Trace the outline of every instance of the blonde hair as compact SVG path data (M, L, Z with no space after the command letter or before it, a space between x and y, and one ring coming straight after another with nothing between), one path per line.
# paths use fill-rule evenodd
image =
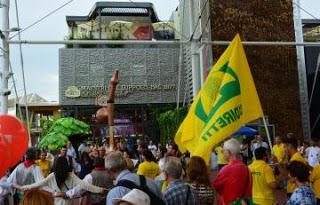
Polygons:
M26 192L25 193L23 198L19 205L54 205L54 200L51 193L50 193L46 191L35 189L33 189Z

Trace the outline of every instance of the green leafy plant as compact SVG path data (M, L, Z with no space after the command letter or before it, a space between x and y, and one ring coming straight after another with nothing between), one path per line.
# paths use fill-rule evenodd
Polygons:
M187 109L185 108L177 108L179 109L169 110L158 115L157 120L159 124L160 128L160 142L163 144L167 143L168 141L173 139L177 130L184 119L187 113Z
M68 117L70 118L61 118L55 121L52 125L47 133L41 140L39 143L39 148L45 148L47 147L50 151L54 151L60 148L65 145L66 145L67 142L69 137L76 135L87 135L91 133L91 129L89 125L81 121Z
M40 120L41 133L41 137L46 136L48 133L50 129L54 123L56 121L61 118L60 114L56 114L58 115L55 115L51 117L45 116L47 117L42 117Z

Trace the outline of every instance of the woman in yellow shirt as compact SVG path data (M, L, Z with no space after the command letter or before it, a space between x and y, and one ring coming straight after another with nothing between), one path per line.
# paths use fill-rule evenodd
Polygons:
M161 173L159 165L155 162L155 159L152 153L148 150L144 150L142 154L143 161L139 166L137 172L138 175L142 175L150 178L153 179L158 175Z
M275 143L272 149L272 153L274 158L274 162L275 160L279 163L282 163L284 160L286 152L285 144L283 144L280 137L278 135L275 139Z
M35 162L39 167L42 172L43 176L46 177L50 174L51 167L51 163L50 161L46 159L47 153L44 151L42 151L40 155L40 159L35 161Z

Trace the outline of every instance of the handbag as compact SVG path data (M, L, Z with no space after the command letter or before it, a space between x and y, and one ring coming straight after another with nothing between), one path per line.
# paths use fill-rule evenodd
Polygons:
M242 198L235 200L237 201L232 202L231 205L257 205L252 201L254 200L250 197L244 197L246 198Z

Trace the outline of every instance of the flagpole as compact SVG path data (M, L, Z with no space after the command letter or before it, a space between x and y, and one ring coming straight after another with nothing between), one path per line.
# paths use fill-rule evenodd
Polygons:
M267 139L268 137L268 142L270 149L271 153L272 151L272 143L268 127L267 126L266 120L264 115L263 118L262 116L264 126L266 131Z

